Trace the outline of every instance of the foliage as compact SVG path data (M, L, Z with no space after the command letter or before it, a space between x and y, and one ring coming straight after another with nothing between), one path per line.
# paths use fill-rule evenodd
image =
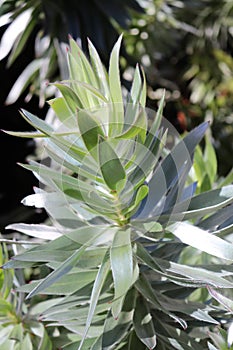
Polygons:
M215 0L175 1L170 0L124 1L119 0L109 1L82 1L68 5L63 1L40 1L34 0L29 3L22 1L3 1L1 6L2 24L12 22L5 31L0 48L2 58L9 54L8 61L8 66L19 56L23 54L23 47L31 41L35 40L35 49L36 59L29 64L15 83L7 99L7 103L13 103L23 91L30 87L27 100L34 94L38 94L40 99L40 106L44 104L46 98L51 97L55 91L53 86L47 84L49 80L63 79L67 78L67 68L64 56L68 33L81 40L84 51L88 52L86 39L88 35L100 52L105 64L112 45L117 36L118 31L125 31L125 47L122 53L125 58L124 63L128 68L124 83L127 87L132 76L131 71L135 61L140 62L144 67L149 85L148 92L150 107L155 107L157 101L161 96L161 87L166 89L166 100L170 102L172 112L165 112L166 117L176 125L180 131L186 130L187 125L191 128L201 122L207 115L213 119L213 131L214 143L219 162L219 171L220 175L226 175L232 167L231 156L233 150L232 145L232 53L232 3L226 0L220 2ZM19 36L17 28L18 23L22 27Z
M121 38L119 38L111 53L108 73L105 69L94 46L89 40L90 63L72 38L68 55L70 79L54 85L62 95L48 102L60 123L56 129L23 109L22 116L38 131L29 133L19 132L7 132L15 136L44 138L45 158L42 162L31 161L23 167L33 172L42 184L34 193L23 200L23 204L46 208L51 220L50 225L13 224L8 227L31 237L39 237L41 242L17 255L4 265L4 269L46 266L52 271L41 279L19 287L17 291L29 293L27 299L42 293L52 297L53 305L42 313L41 318L51 326L65 328L75 336L65 344L64 349L146 349L202 349L207 347L208 327L226 322L232 309L232 302L225 294L232 286L232 271L233 247L223 236L232 232L231 214L233 199L233 186L229 185L195 195L196 183L187 184L195 149L203 137L208 127L208 123L201 124L182 139L178 139L167 123L162 121L163 98L155 115L145 107L146 85L143 72L136 68L130 93L123 98L119 70L119 54ZM187 245L214 257L210 266L179 263L179 258ZM202 290L207 291L208 303L192 300L193 292Z
M192 168L189 174L189 178L188 183L196 182L197 185L195 193L199 193L203 192L208 191L214 188L220 188L223 186L230 185L233 181L233 169L228 173L226 177L219 177L218 172L218 164L217 159L216 152L212 144L212 137L209 131L205 136L205 145L203 151L200 145L197 146L194 155L194 163Z
M166 115L173 123L179 124L181 131L198 124L207 117L213 120L212 130L219 163L219 173L224 176L232 167L231 157L232 149L232 66L232 16L233 6L231 1L225 0L221 1L211 0L179 1L165 0L157 1L148 1L147 12L139 16L135 15L129 31L125 31L125 40L127 52L141 62L148 77L148 94L150 106L154 107L156 102L161 96L161 87L167 88L166 97L171 106Z
M40 105L43 106L46 98L51 97L55 90L48 86L48 80L55 81L58 77L63 79L67 78L67 67L65 57L65 53L69 35L80 41L85 52L87 50L87 43L86 38L89 37L95 44L97 48L101 53L102 59L106 61L112 46L118 35L117 27L127 28L130 21L132 12L143 12L143 9L136 0L112 0L111 3L107 0L97 1L93 0L85 1L82 0L70 2L68 6L66 1L43 0L43 1L34 0L30 1L15 0L11 1L3 0L1 3L0 15L2 19L1 26L8 25L3 34L0 46L0 60L8 55L7 62L9 68L16 60L19 56L23 56L25 47L33 39L35 48L35 58L30 62L17 79L9 94L6 102L10 104L15 102L25 89L29 88L27 100L34 94L38 94L40 99Z
M22 293L19 293L13 290L13 279L16 286L23 282L25 283L22 272L18 272L14 275L12 270L1 270L0 275L0 303L1 307L0 316L0 345L2 350L7 349L15 350L24 349L32 350L33 349L47 350L52 349L52 342L42 322L38 322L38 313L43 311L43 304L37 305L37 310L32 308L29 309L28 305L23 300L24 297ZM5 245L0 246L0 262L2 266L8 259L8 253Z

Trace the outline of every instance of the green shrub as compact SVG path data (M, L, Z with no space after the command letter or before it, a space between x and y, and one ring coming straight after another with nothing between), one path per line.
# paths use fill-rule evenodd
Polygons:
M56 115L59 126L55 128L25 110L21 115L38 131L29 133L8 132L13 135L25 137L38 137L44 139L44 156L41 162L31 161L23 167L33 172L40 181L40 187L35 188L35 193L25 198L22 203L46 209L50 218L49 224L39 225L13 224L7 227L40 240L36 246L25 246L25 251L15 256L4 265L4 269L32 267L45 265L52 271L43 278L19 287L17 291L29 293L27 299L41 293L53 297L51 306L41 314L40 318L48 323L73 334L64 345L64 349L170 349L203 349L208 347L208 329L227 321L233 303L223 292L233 287L232 274L233 246L221 237L232 232L232 218L233 186L230 185L195 195L196 183L187 184L195 149L203 137L208 127L208 123L201 124L182 139L178 140L173 129L162 120L163 98L156 114L145 108L146 96L146 85L143 72L136 68L130 93L122 92L118 64L121 38L119 38L111 53L108 73L104 68L93 45L89 42L90 63L72 38L68 55L70 80L54 84L62 95L48 102ZM211 265L194 266L188 263L180 263L179 259L186 246L194 247L197 254L204 252L213 256ZM193 294L199 290L207 291L206 302L194 301Z

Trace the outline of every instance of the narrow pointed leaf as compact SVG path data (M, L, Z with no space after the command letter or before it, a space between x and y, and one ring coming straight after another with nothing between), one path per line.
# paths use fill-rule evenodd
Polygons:
M123 307L118 319L114 319L110 311L107 316L105 321L102 339L102 348L106 350L110 350L122 341L127 334L132 324L135 304L135 289L130 289L126 296Z
M99 160L101 172L103 176L105 182L109 188L115 191L116 191L117 187L117 183L118 183L126 178L126 174L120 160L108 141L100 141L99 144Z
M130 90L130 95L132 99L133 103L137 103L139 102L139 98L141 93L141 83L142 85L140 73L138 65L137 64L134 74L134 78L132 83L131 92Z
M211 183L213 183L215 179L217 172L217 160L215 151L213 145L212 145L209 137L206 137L205 140L205 146L204 157L204 161L206 165L206 170L211 180Z
M142 111L139 111L137 116L136 118L128 128L127 130L120 134L115 137L116 139L120 138L127 139L131 139L140 133L144 132L145 134L147 130L147 124L146 115L144 110L140 110Z
M125 210L127 216L130 212L131 216L132 214L131 212L136 210L139 205L142 201L148 194L148 187L147 185L144 185L140 186L136 194L136 196L132 204Z
M9 229L18 231L33 237L49 240L52 240L57 238L61 236L63 234L58 230L52 226L31 224L15 223L17 224L12 224L7 226L6 229Z
M165 96L165 90L164 92L161 99L159 103L159 105L155 118L151 127L148 133L148 135L145 142L145 146L149 148L160 126L163 114L162 115L163 111Z
M76 81L70 80L66 80L63 82L73 83L71 84L75 87L76 85L80 88L87 91L89 93L98 100L96 100L96 105L97 105L101 102L108 103L108 101L102 93L97 89L91 85L84 82L75 80Z
M110 135L116 135L121 133L123 127L124 121L124 112L121 85L119 66L119 55L120 47L122 39L122 36L120 36L113 49L111 53L109 65L109 85L111 97L111 101L113 102L112 106L111 121L109 127L109 131Z
M15 82L9 93L5 102L7 105L12 104L17 101L17 100L22 93L26 89L33 79L35 74L38 72L42 64L42 59L36 59L27 65L27 66L23 71Z
M49 136L45 134L40 132L22 132L10 131L4 130L2 131L9 135L18 137L29 138L45 138Z
M30 338L29 334L27 333L24 338L21 344L21 348L22 350L25 349L29 350L33 350L33 346L31 341Z
M94 148L97 144L100 136L104 137L104 133L99 122L89 113L83 110L78 113L78 124L81 135L86 146L89 151Z
M28 294L27 299L41 292L52 284L58 280L72 269L85 251L87 246L83 246L80 248L72 254L69 258L65 260L65 262L60 265L60 267L55 270L50 274L43 280Z
M109 68L109 83L112 100L113 102L120 103L122 104L123 100L122 99L122 94L120 77L119 64L119 55L120 47L122 39L122 36L120 36L113 49L110 57Z
M133 255L131 243L131 230L130 228L126 230L120 230L116 232L112 246L110 252L111 266L114 284L114 300L119 298L124 297L134 281L133 260ZM113 302L112 309L112 313L115 318L118 317L122 307L122 302L120 305Z
M172 184L178 175L178 170L182 169L183 166L191 168L192 164L192 157L194 150L197 145L201 140L208 126L208 123L204 123L199 126L193 130L182 140L178 143L163 161L157 168L148 184L149 188L149 192L146 204L143 210L138 217L141 218L146 218L153 215L153 207L155 212L159 209L157 209L156 204L160 201L170 188Z
M52 127L48 125L48 124L36 116L29 112L23 109L21 114L25 120L35 128L44 133L48 135L50 135L54 131Z
M211 296L218 302L228 311L232 313L233 313L233 303L232 299L230 299L223 295L221 293L214 289L209 286L208 285L208 290Z
M81 350L82 348L83 343L86 337L92 321L102 288L105 281L110 268L109 252L107 252L103 260L98 272L94 283L90 300L90 305L87 318L86 325L82 340L80 344L79 349Z
M106 71L94 46L93 45L89 39L88 41L88 45L90 56L95 73L98 80L98 83L102 93L105 97L106 98L110 101L110 94L108 82L108 79Z
M95 87L98 87L96 80L96 77L90 64L86 56L78 45L75 41L74 39L70 38L70 42L71 54L73 55L77 62L82 61L79 63L81 69L85 75L85 79L84 82L86 82L90 84Z
M14 46L8 59L7 65L8 67L13 64L13 63L19 55L20 55L26 44L28 39L36 25L36 19L32 17L32 18L26 26L25 28L17 39ZM11 40L12 42L12 37Z
M151 314L150 313L148 304L145 299L141 296L138 296L136 303L136 305L134 315L134 327L137 335L140 340L146 345L148 349L154 349L157 343L155 330L154 327Z
M93 96L89 94L88 90L83 89L78 85L77 84L73 84L73 81L83 81L87 83L87 79L85 71L82 66L82 62L81 61L77 62L71 53L69 51L68 56L69 71L71 80L71 81L70 85L72 89L78 97L80 100L84 109L92 107L95 105L93 98Z
M147 91L147 87L145 73L143 67L141 67L141 71L143 76L143 83L140 99L140 101L139 101L143 108L144 107L146 106Z
M64 97L58 97L56 98L48 101L48 102L51 107L60 121L60 122L65 124L67 127L72 128L76 128L77 126L77 119L76 110L73 109L73 113L70 109L70 107L68 107L66 100Z
M64 98L66 102L68 107L72 113L76 114L77 110L83 108L83 105L80 99L77 95L71 88L64 84L59 83L55 83L54 86L56 86L60 91Z
M233 261L233 245L224 240L209 233L197 227L187 223L183 222L179 222L169 227L169 230L178 238L184 243L214 256L224 259L228 260Z

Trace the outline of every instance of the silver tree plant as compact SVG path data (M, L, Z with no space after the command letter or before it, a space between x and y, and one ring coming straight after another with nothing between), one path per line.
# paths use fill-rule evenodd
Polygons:
M111 53L108 73L105 69L94 46L89 42L89 61L74 40L70 38L70 48L68 52L69 80L53 84L60 92L60 96L48 102L56 116L59 126L55 128L23 109L21 115L37 130L33 132L7 132L20 137L43 138L44 154L40 162L32 160L22 166L34 173L40 185L34 188L35 193L23 199L23 204L46 209L50 221L41 225L11 224L9 228L31 237L21 253L13 257L2 267L18 269L46 265L50 272L44 278L19 287L17 291L28 293L27 299L41 293L50 296L40 317L48 325L67 330L71 336L63 346L65 350L89 349L93 350L108 349L197 349L215 349L207 330L228 321L233 310L233 303L229 296L229 291L233 286L233 246L230 241L232 232L233 185L229 185L195 195L196 183L187 184L195 149L202 139L208 127L208 122L201 124L181 139L162 117L164 99L163 95L156 113L146 108L146 84L143 70L136 66L130 93L122 91L119 68L120 36ZM182 264L180 258L188 246L192 247L197 254L205 253L209 264L193 266L187 262ZM207 291L206 300L197 300L192 296L200 290Z

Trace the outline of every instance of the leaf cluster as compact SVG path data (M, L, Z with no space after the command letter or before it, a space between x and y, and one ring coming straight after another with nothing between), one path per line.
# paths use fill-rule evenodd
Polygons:
M180 140L162 123L163 98L156 114L151 116L145 107L146 95L146 85L143 70L136 68L130 93L125 97L122 92L119 69L120 36L111 53L108 72L104 67L93 44L89 41L90 62L74 41L70 38L70 49L68 53L69 80L54 84L62 95L49 102L60 124L57 129L23 109L22 115L37 131L32 133L8 132L13 135L24 137L41 137L45 139L46 162L31 161L23 166L34 173L41 183L34 193L23 200L24 204L46 209L50 217L50 225L13 224L8 227L29 236L41 238L41 242L15 256L4 265L4 269L31 267L45 265L52 271L45 277L17 289L21 292L27 292L29 298L41 293L54 296L53 305L43 312L41 317L52 326L63 327L74 334L74 338L66 343L65 349L154 349L203 349L207 344L206 327L220 324L221 320L228 320L228 311L232 312L231 300L223 293L233 287L232 274L233 246L223 236L233 231L231 217L233 198L233 185L196 194L196 182L187 183L193 162L194 152L208 128L208 123L203 123ZM210 266L179 263L180 255L187 245L214 257L216 262ZM208 303L192 300L192 293L200 288L209 292ZM192 331L197 328L200 334L197 338Z

